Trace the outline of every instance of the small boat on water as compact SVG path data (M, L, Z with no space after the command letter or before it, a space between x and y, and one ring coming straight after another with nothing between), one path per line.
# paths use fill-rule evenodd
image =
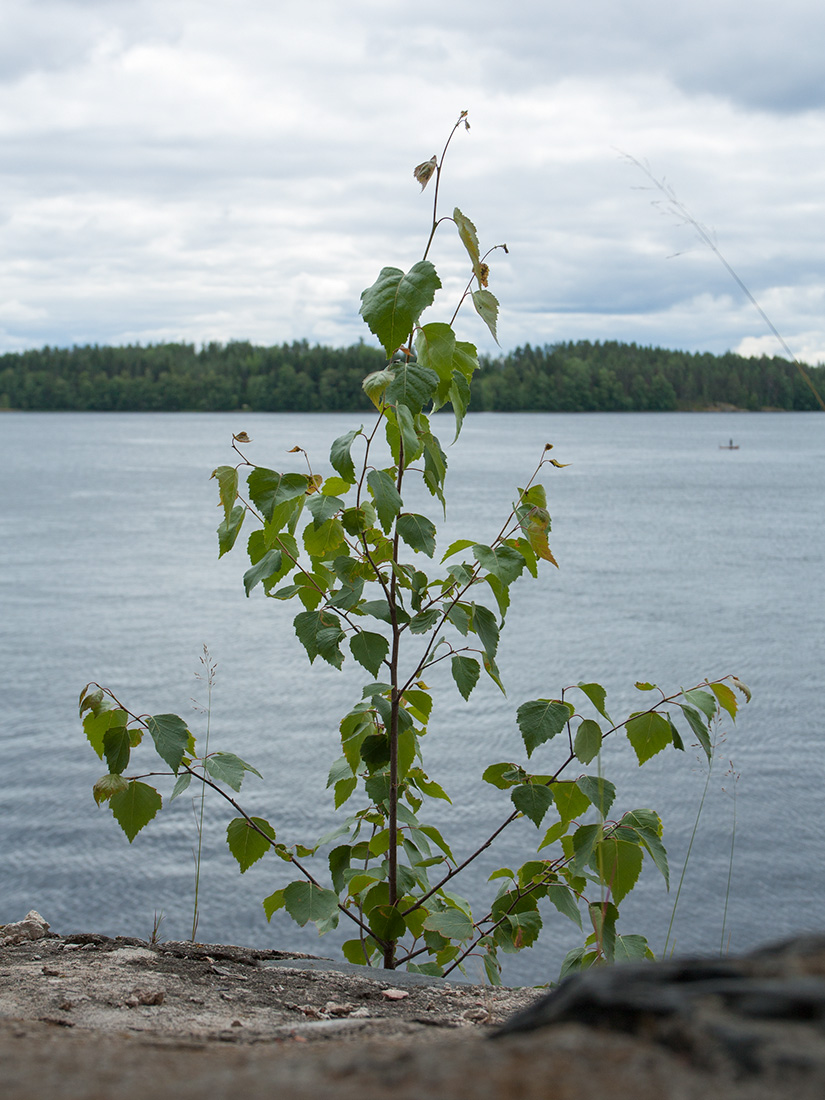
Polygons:
M730 439L729 444L725 445L719 445L719 449L735 450L739 450L739 445L734 443L732 439Z

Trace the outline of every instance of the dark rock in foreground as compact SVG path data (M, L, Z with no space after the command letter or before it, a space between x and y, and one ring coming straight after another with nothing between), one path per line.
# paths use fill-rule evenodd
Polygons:
M559 987L507 1021L492 1037L502 1038L528 1032L542 1032L566 1024L577 1024L599 1032L610 1031L633 1036L678 1055L681 1064L737 1081L753 1079L765 1086L774 1081L777 1096L798 1095L789 1089L819 1083L820 1095L825 1097L825 936L813 935L766 947L739 958L685 959L596 969L568 978Z

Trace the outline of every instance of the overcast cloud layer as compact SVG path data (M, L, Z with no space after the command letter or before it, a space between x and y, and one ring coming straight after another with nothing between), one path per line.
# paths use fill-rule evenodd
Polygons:
M0 9L0 351L50 345L246 339L266 344L302 339L341 346L370 335L358 316L360 293L386 264L406 268L420 258L429 228L432 191L421 194L411 169L440 149L460 110L468 109L472 130L455 135L443 177L441 211L458 206L476 223L483 247L506 241L511 251L494 253L490 288L501 301L501 346L583 338L621 340L698 350L780 353L774 339L713 254L666 204L622 151L647 164L705 226L799 357L825 361L825 86L822 61L825 9L817 0L698 0L671 6L648 0L591 0L578 6L553 0L420 0L415 5L387 0L231 0L8 0ZM447 291L436 319L448 319L466 280L466 257L449 222L431 254ZM496 348L472 310L462 319L462 334L490 353Z

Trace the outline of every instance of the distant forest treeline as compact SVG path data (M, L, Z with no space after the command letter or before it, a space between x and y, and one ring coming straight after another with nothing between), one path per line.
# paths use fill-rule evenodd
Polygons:
M363 344L341 349L311 346L306 341L265 348L245 342L209 343L200 350L189 344L160 344L151 346L47 348L0 355L0 408L31 410L168 411L215 411L245 409L257 411L353 411L371 407L360 386L365 375L385 365L381 351ZM733 354L690 353L612 342L577 341L534 348L528 345L495 359L484 357L472 386L472 408L478 411L661 411L699 409L725 404L748 409L814 410L819 406L795 366L782 358L746 358ZM807 370L819 393L825 393L825 365Z

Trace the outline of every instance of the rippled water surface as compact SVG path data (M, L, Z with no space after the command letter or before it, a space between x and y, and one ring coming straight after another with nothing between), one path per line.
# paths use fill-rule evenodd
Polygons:
M455 854L468 852L506 812L506 795L477 781L488 762L523 759L513 718L518 704L584 679L603 682L613 716L638 704L635 679L651 680L671 688L734 671L755 693L719 749L674 924L676 951L720 950L736 798L735 850L725 937L733 950L821 924L825 895L820 820L823 783L823 670L825 666L825 420L816 414L481 414L468 417L459 445L449 451L451 506L438 542L466 535L489 543L548 441L567 469L545 471L559 568L517 584L499 655L507 699L487 680L466 705L448 685L427 739L428 768L453 794L453 807L437 805L433 817L452 835ZM212 746L237 752L257 766L266 781L248 780L244 804L271 820L285 840L311 842L334 821L325 772L336 755L336 721L359 696L358 670L310 669L291 629L295 608L242 592L243 558L239 550L217 561L214 465L231 460L230 435L244 429L255 440L249 454L260 464L287 469L286 449L300 443L324 474L330 439L352 426L352 416L253 414L1 414L0 419L0 663L3 688L0 700L0 924L36 908L60 931L85 930L149 937L155 913L164 913L161 935L183 939L190 933L195 829L191 797L179 799L130 844L90 793L102 766L84 741L75 712L78 691L97 679L142 713L178 712L202 730L206 687L195 678L204 642L218 666L212 709ZM264 859L241 878L221 841L228 815L210 799L201 887L200 939L328 952L335 947L278 913L268 926L259 900L290 878L285 864ZM665 838L677 882L707 776L695 752L666 752L640 771L626 745L605 755L604 771L618 782L617 807L652 806L665 817ZM655 950L663 946L674 898L652 867L623 907L622 930L647 934ZM541 945L506 962L505 981L539 983L555 977L562 954L577 941L573 926L551 911ZM465 885L463 893L481 899L490 870L520 859L535 830L515 828ZM433 512L427 494L406 504ZM443 439L452 437L448 420L437 418ZM733 435L740 450L719 449Z

